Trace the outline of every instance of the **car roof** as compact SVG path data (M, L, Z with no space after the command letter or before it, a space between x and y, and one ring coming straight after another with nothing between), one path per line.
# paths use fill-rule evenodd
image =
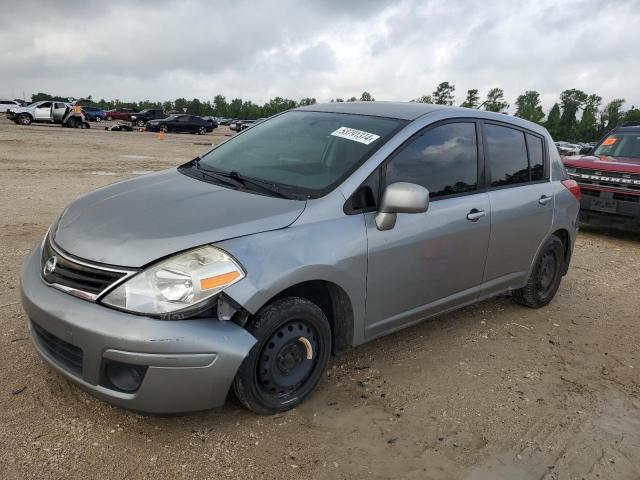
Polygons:
M297 108L294 110L339 113L344 113L364 115L386 117L407 120L414 120L419 117L437 110L448 108L454 109L455 107L414 102L363 101L364 102L337 102L311 105Z
M615 129L613 133L621 132L619 133L628 132L636 133L640 132L640 125L630 125L626 126L622 126L615 128Z

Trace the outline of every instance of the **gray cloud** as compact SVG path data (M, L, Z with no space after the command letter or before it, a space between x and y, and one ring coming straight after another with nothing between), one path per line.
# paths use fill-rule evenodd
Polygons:
M188 98L211 99L216 93L262 102L275 95L299 99L308 95L324 102L335 97L350 97L368 89L378 100L407 100L433 91L438 82L448 80L456 85L456 101L461 102L467 89L478 88L483 95L495 85L504 89L510 103L527 88L541 91L547 109L564 89L573 87L602 95L607 100L616 97L627 98L627 106L640 103L636 79L640 77L640 57L637 53L636 31L640 21L640 0L621 0L613 4L604 0L528 1L435 0L302 2L291 0L212 2L201 0L117 1L11 2L4 5L0 23L0 97L15 97L40 91L68 95L89 95L126 100Z

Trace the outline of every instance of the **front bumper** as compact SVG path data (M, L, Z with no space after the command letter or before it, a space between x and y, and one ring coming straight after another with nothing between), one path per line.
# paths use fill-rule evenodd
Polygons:
M110 403L136 411L159 414L204 410L222 405L237 370L256 341L254 337L235 323L209 319L166 321L124 313L75 297L47 286L41 279L41 254L39 245L27 258L23 267L21 282L22 304L28 316L32 340L38 352L52 367L90 393ZM128 393L114 389L105 378L105 363L112 361L147 367L143 380L136 392ZM75 352L80 351L79 368L71 368L64 345ZM61 345L57 351L49 345L49 336ZM33 330L45 331L45 338Z
M640 195L632 195L620 192L591 189L584 185L581 185L582 196L579 217L579 221L584 224L618 230L631 231L637 232L640 231ZM602 200L610 200L615 202L615 211L606 212L594 209L593 199Z

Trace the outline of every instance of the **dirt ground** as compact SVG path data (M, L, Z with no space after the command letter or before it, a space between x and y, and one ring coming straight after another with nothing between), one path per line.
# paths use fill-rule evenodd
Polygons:
M573 263L554 301L541 311L517 306L504 296L443 316L353 350L333 361L319 390L302 407L282 415L262 417L249 413L231 396L224 408L187 416L164 418L143 416L108 405L88 395L57 374L39 358L27 337L26 319L19 302L19 273L23 258L63 208L78 195L117 180L183 163L225 138L226 127L205 136L169 134L160 142L156 134L107 132L99 126L88 131L41 125L20 127L2 118L0 122L0 317L0 479L32 479L253 478L376 479L640 479L640 236L583 230L578 237Z

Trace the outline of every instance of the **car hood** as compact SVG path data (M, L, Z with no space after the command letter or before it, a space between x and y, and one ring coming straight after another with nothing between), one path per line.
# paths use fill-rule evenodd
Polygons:
M567 167L592 169L597 170L612 171L632 173L636 173L640 174L640 158L630 157L614 157L602 155L601 156L579 155L574 156L568 156L562 157L563 162Z
M63 213L51 233L55 244L67 252L82 259L125 267L141 267L155 260L183 250L236 237L287 227L297 219L306 206L306 201L284 199L240 191L188 177L175 168L104 187L77 199Z

